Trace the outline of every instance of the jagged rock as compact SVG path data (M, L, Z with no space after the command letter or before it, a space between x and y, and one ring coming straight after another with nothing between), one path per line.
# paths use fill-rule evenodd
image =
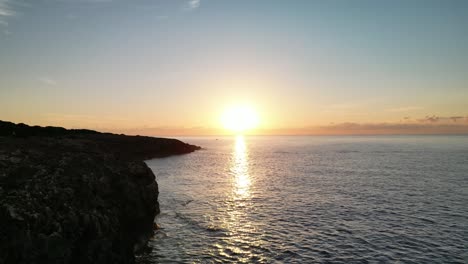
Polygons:
M52 128L30 127L23 124L17 125L0 121L0 263L134 263L134 251L144 247L146 241L153 233L155 215L159 213L158 196L158 187L152 172L142 160L151 158L192 152L199 148L176 140L146 137L105 134L87 130L68 130L61 128Z

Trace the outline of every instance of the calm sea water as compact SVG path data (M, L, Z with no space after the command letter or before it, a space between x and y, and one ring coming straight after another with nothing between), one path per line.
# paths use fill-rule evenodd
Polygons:
M150 242L151 251L137 258L140 263L328 263L468 263L468 136L378 136L374 137L267 137L183 138L184 141L202 146L204 150L187 155L146 161L157 177L160 191L161 214L155 219L161 228Z

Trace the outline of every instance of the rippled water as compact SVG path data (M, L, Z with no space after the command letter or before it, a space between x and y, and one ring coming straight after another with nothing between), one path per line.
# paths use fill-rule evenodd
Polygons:
M224 263L228 262L265 263L313 263L317 262L350 263L468 263L468 136L381 136L377 137L269 137L185 138L187 142L203 146L204 150L187 155L147 161L157 177L160 189L161 214L155 219L161 228L150 242L151 251L137 258L140 263Z

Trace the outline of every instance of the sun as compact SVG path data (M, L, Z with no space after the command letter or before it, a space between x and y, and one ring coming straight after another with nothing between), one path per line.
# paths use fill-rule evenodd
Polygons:
M259 117L255 109L250 106L246 105L239 105L233 106L227 108L223 113L221 117L221 122L224 128L231 131L238 133L245 132L245 131L253 129L257 127L259 123Z

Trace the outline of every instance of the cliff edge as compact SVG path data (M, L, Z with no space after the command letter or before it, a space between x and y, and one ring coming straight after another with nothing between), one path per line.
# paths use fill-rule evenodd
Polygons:
M153 158L188 153L200 148L174 139L169 139L109 134L88 130L70 130L54 127L31 127L26 125L0 121L0 263L134 263L134 253L153 234L153 222L155 215L159 213L158 196L158 187L152 172L142 160Z

